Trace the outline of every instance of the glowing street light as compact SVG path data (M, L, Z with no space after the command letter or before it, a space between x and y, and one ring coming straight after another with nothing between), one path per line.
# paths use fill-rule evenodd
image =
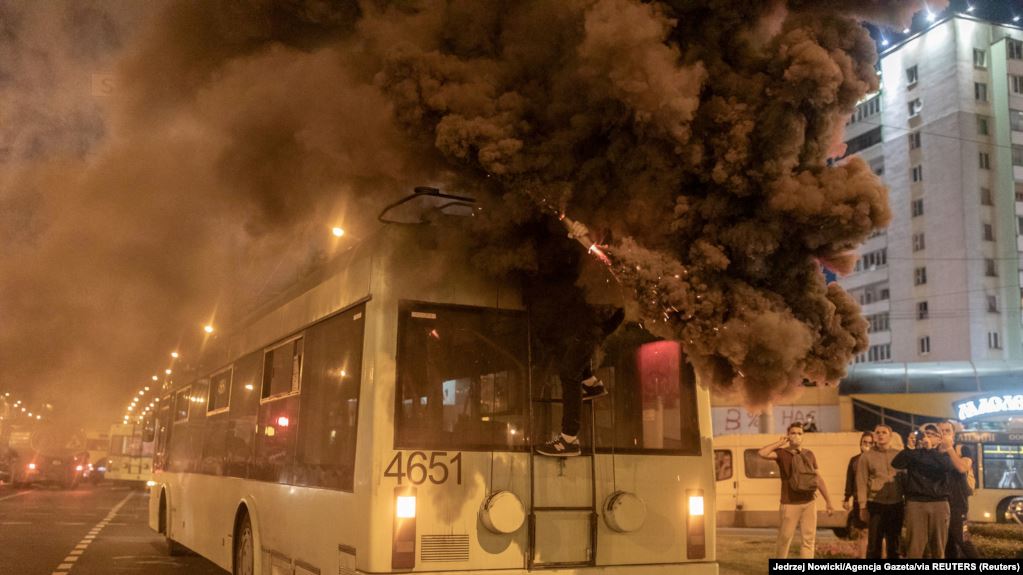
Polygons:
M151 379L154 381L158 381L158 379L159 379L157 375L153 375Z
M203 329L207 334L211 334L214 332L214 328L212 325L208 324L206 325L205 325Z
M179 353L176 351L174 351L170 353L171 357L175 359L179 358Z
M170 375L172 374L172 370L170 369L166 369L165 372L165 374Z
M339 238L343 236L345 232L344 228L338 227L333 227L331 231L334 236Z

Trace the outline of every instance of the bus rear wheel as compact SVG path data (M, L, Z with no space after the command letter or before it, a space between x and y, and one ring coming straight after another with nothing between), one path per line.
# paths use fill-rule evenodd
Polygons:
M169 556L179 556L187 554L186 548L168 536L168 530L167 526L168 520L168 511L165 497L161 493L161 499L159 515L159 532L165 535L165 539L167 546L167 552Z
M239 521L235 539L233 569L233 575L254 575L254 542L252 529L250 520L247 513L243 513Z

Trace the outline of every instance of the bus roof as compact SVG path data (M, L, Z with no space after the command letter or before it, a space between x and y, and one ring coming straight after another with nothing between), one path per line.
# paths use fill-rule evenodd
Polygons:
M874 393L982 392L987 391L1018 390L1023 379L1023 361L964 361L962 362L863 363L850 366L848 375L839 384L839 395L847 395Z

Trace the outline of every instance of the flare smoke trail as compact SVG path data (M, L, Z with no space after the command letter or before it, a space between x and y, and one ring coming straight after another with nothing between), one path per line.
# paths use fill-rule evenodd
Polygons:
M606 247L634 319L662 335L678 337L706 382L741 394L750 406L761 406L792 391L804 379L835 381L866 343L866 326L854 301L836 285L826 286L817 263L832 265L890 219L884 187L863 162L855 158L830 167L825 159L841 147L843 124L859 98L877 87L874 46L858 19L900 22L921 6L915 1L639 1L635 0L347 2L304 1L118 3L98 2L4 3L0 95L6 106L0 130L0 233L8 253L0 264L0 385L60 394L70 387L81 397L118 398L166 362L165 353L217 309L218 317L265 296L331 253L324 229L343 219L351 237L367 233L379 208L424 182L479 198L482 209L471 225L478 245L475 263L487 271L518 274L530 285L549 285L547 310L578 309L583 322L603 296L587 255L556 220L561 213L581 223ZM101 97L89 92L97 73L110 74L115 89ZM546 340L555 342L573 326L550 322Z

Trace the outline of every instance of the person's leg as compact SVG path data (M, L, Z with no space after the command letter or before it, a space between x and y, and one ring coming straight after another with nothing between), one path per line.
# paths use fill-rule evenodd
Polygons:
M590 342L584 338L574 338L568 344L559 366L559 377L562 388L562 434L573 438L578 435L581 425L581 418L582 396L581 383L590 369L590 360L593 348Z
M916 559L922 558L927 542L927 522L926 511L923 509L924 503L913 501L908 501L905 506L905 522L907 533L908 542L907 553L907 558Z
M963 548L963 533L964 515L961 510L951 510L948 533L946 540L945 553L945 558L950 559L956 559L964 557Z
M933 554L933 558L943 558L945 555L945 545L948 535L950 519L950 511L948 501L946 501L928 503L928 532L929 543Z
M779 515L779 521L778 536L776 546L775 558L784 559L788 557L789 549L800 515L799 505L781 504Z
M904 525L905 511L905 507L904 503L885 505L884 528L884 539L886 543L887 550L885 554L886 558L891 559L897 559L901 557L900 549L902 529Z
M817 525L817 519L816 502L812 501L801 506L799 523L801 535L800 557L804 559L813 559L815 551L815 540Z
M882 543L887 527L882 521L885 517L883 505L873 502L867 502L868 513L867 530L867 548L866 557L873 559L881 559Z

